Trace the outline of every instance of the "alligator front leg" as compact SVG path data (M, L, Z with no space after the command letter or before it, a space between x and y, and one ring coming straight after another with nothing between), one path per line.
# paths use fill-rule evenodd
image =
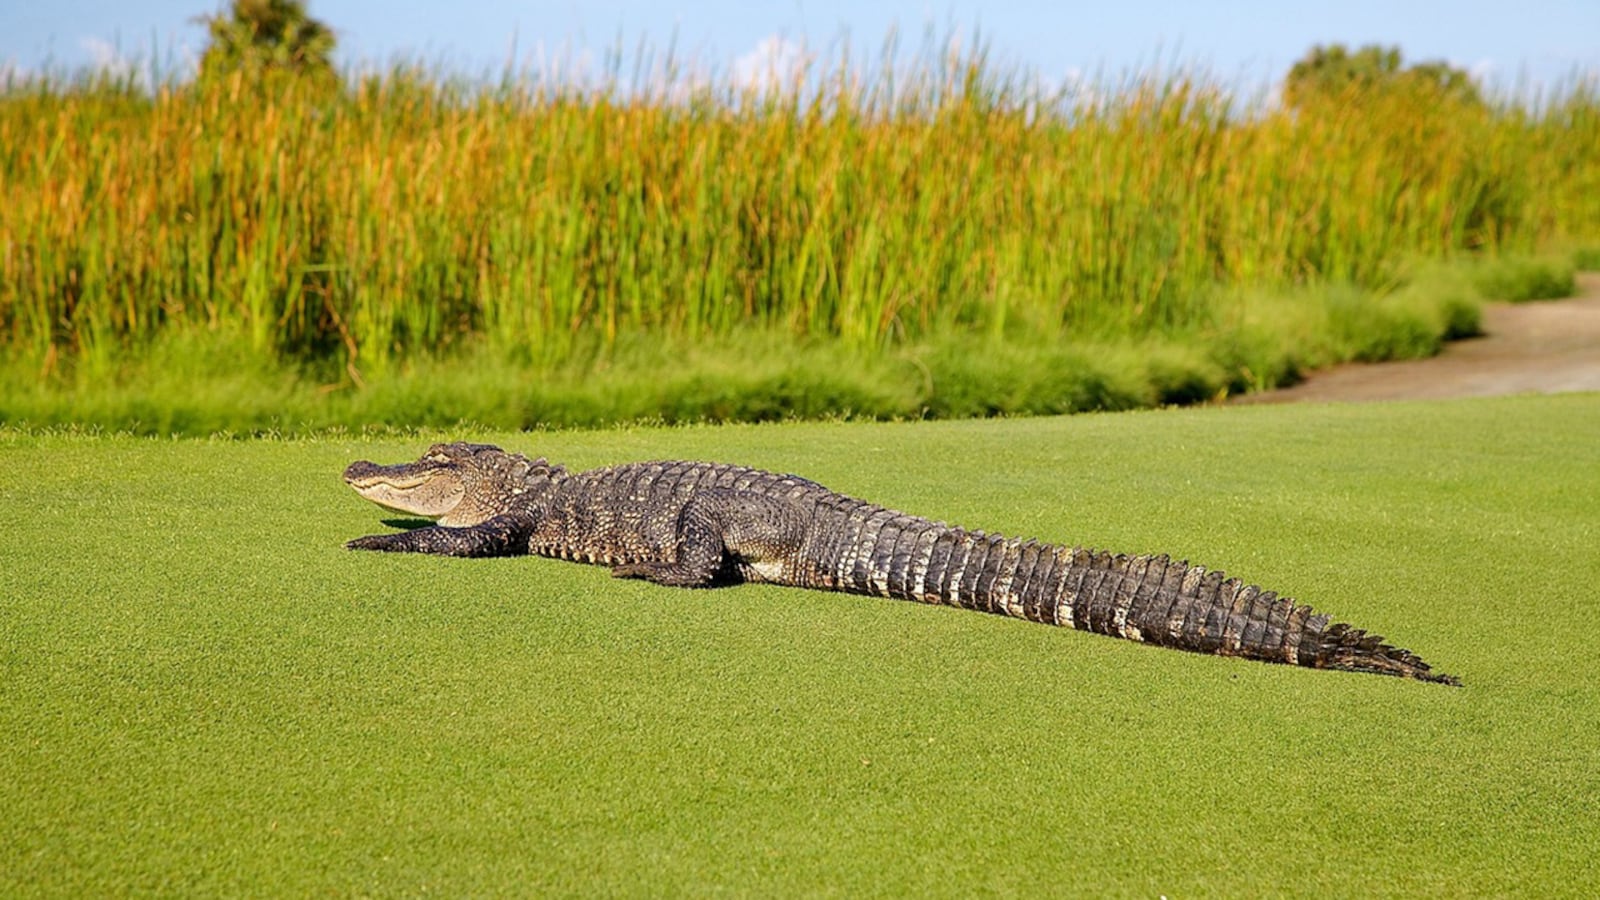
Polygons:
M469 527L450 527L434 525L396 533L366 536L346 543L348 549L394 552L409 552L479 558L527 555L531 524L526 517L517 515L501 515Z
M777 575L798 552L804 533L805 518L788 502L753 492L722 489L708 489L685 504L677 523L674 559L636 562L613 567L614 576L645 579L661 585L681 587L710 587L720 581L758 575L760 580L782 582Z

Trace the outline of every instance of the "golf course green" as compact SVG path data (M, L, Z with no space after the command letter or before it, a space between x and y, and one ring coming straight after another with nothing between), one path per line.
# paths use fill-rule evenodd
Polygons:
M903 423L844 422L489 434L339 435L289 440L167 439L0 427L0 895L678 895L1585 896L1600 884L1600 688L1592 659L1600 618L1600 394L1354 406L1216 407L1067 417ZM470 560L346 552L344 540L388 529L389 514L349 492L338 475L351 460L402 461L444 436L486 441L579 467L664 457L724 460L805 475L843 492L960 525L1132 553L1170 553L1257 582L1412 650L1464 682L1461 688L1188 654L959 610L760 585L692 592L611 578L606 569L541 559Z

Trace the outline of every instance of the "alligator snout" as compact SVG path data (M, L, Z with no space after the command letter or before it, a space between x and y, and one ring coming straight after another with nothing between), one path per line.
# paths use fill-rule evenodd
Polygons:
M343 481L354 486L355 482L369 480L381 473L382 467L369 461L359 460L350 464L343 472Z

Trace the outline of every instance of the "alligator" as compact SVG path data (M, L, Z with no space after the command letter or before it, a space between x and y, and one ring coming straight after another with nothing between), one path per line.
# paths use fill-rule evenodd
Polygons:
M612 567L613 575L683 588L754 582L877 596L984 611L1177 649L1325 669L1376 673L1458 686L1457 678L1436 672L1418 656L1275 593L1165 555L1128 555L1015 538L952 526L836 493L806 478L729 464L685 461L638 462L578 472L488 444L459 442L434 445L415 462L385 466L362 460L348 466L343 478L359 495L390 510L434 520L433 524L351 540L348 548L479 557L537 555Z

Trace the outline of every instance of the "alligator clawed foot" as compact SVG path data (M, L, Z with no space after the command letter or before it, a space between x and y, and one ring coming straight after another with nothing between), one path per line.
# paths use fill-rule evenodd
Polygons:
M612 568L613 577L630 578L647 580L655 584L669 587L702 588L713 586L715 571L703 571L676 563L644 562L617 565Z
M354 539L345 543L346 549L357 550L386 551L395 549L393 540L397 535L386 535L370 535Z

